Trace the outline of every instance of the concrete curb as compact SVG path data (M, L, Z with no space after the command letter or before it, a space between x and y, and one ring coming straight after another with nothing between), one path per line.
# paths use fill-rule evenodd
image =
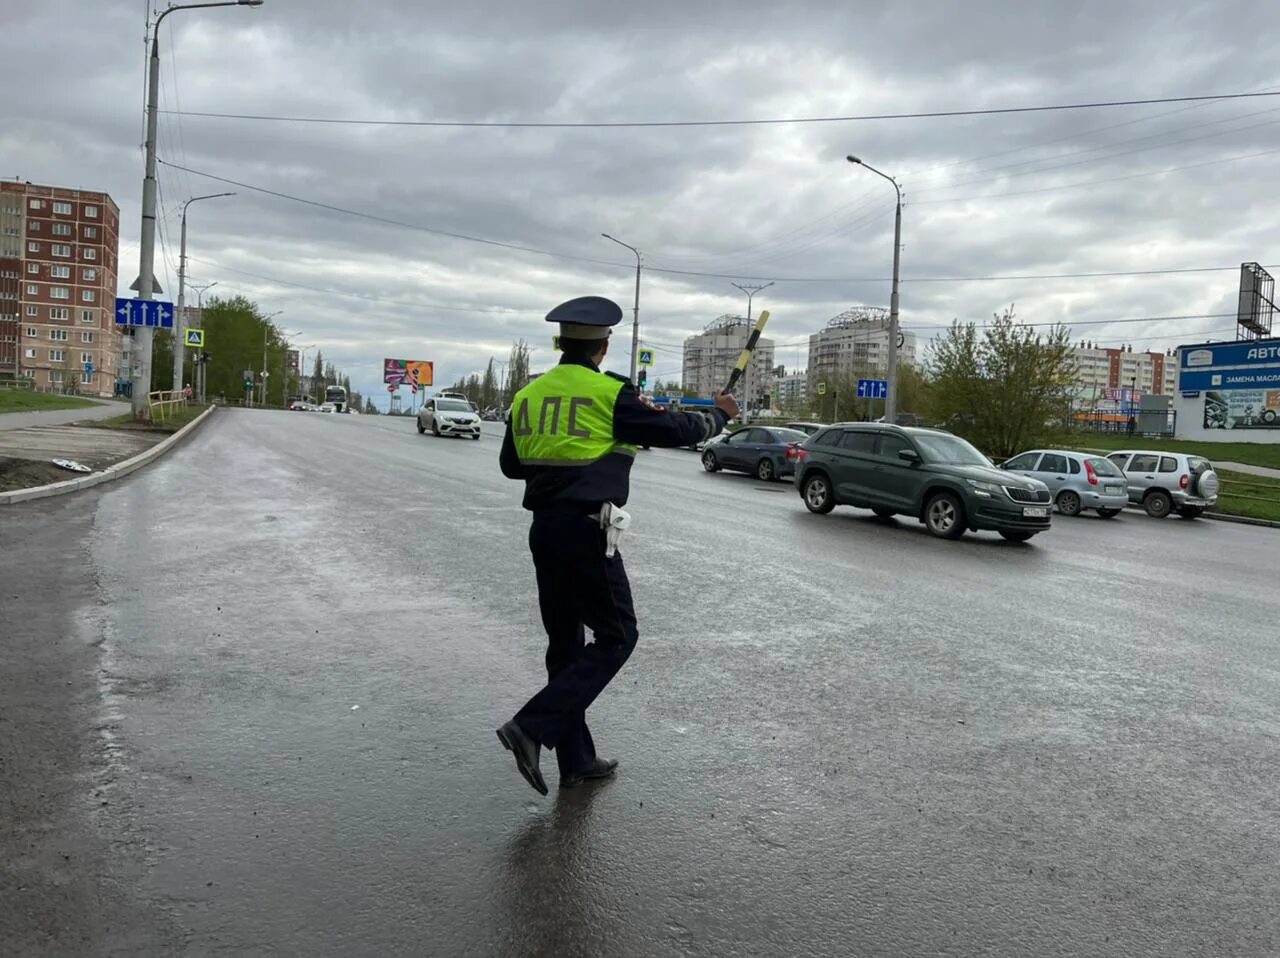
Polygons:
M1210 519L1227 522L1271 528L1280 528L1280 522L1258 519L1249 517L1229 515L1219 513L1207 512L1202 514L1202 518Z
M0 493L0 506L72 493L124 477L141 468L162 455L189 435L211 415L216 407L210 406L206 411L182 429L138 455L114 464L101 471L85 476L56 483Z

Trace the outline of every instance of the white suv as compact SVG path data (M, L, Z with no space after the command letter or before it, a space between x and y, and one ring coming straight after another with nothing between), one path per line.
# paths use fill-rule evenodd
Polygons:
M1163 518L1175 511L1185 518L1194 519L1216 504L1221 483L1210 462L1202 457L1177 453L1135 450L1111 453L1106 457L1125 473L1130 503L1142 505L1148 514L1155 518Z
M419 434L425 433L429 428L434 436L449 435L469 436L477 441L481 436L481 420L467 400L449 397L436 397L426 401L417 416L417 429Z

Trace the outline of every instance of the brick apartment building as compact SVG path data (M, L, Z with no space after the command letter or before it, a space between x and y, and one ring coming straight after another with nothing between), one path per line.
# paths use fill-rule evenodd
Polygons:
M112 396L118 378L128 378L122 362L122 334L114 322L114 301L117 289L119 209L106 193L34 185L23 182L4 181L0 183L0 378L29 378L39 389L76 389L85 395ZM92 364L92 375L85 374L88 363Z

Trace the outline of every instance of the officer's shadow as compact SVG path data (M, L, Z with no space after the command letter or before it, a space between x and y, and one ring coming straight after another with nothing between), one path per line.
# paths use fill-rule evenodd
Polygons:
M507 845L498 898L507 909L507 928L519 954L560 956L598 954L600 943L609 941L613 933L604 909L592 909L589 902L600 894L590 886L597 873L592 861L596 832L593 822L593 800L609 783L596 786L556 791L550 815L534 817L516 832Z

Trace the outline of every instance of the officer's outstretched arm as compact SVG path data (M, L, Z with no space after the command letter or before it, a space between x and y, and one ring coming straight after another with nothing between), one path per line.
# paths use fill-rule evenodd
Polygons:
M630 384L623 386L617 397L614 413L614 439L628 444L675 448L693 445L720 433L728 421L727 415L720 409L711 409L705 414L661 410L643 401Z

